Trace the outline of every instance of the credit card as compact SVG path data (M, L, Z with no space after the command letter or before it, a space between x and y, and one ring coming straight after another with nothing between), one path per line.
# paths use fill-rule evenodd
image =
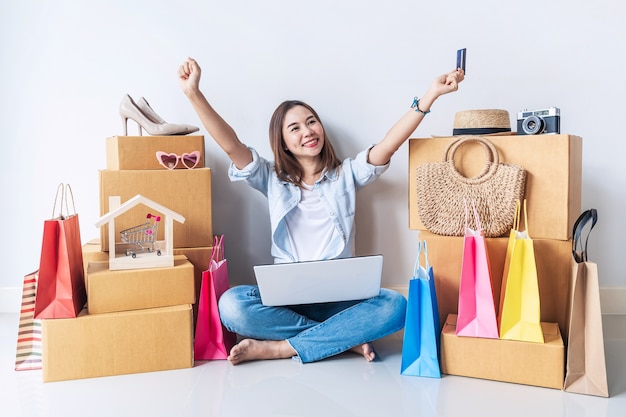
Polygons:
M466 48L461 49L457 50L457 53L456 68L461 68L464 72L466 75Z

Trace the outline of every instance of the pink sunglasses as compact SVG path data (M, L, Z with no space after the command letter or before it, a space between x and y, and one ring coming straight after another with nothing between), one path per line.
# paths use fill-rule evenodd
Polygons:
M184 167L188 169L192 169L196 167L199 162L200 158L200 151L194 151L190 153L184 153L180 156L174 153L169 153L161 151L156 151L156 157L159 163L164 167L172 171L177 166L179 161L181 162Z

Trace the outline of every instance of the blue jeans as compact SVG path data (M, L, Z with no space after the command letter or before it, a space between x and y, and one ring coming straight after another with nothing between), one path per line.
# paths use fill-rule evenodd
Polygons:
M257 286L247 285L240 285L227 290L219 299L219 309L222 322L227 329L244 337L260 340L287 340L303 363L314 362L340 353L359 345L379 339L400 330L404 327L406 312L406 300L400 293L382 288L378 296L360 301L356 301L310 304L285 307L263 306Z

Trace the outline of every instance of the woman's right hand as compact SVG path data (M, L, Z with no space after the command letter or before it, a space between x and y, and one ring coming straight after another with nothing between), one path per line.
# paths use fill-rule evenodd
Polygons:
M183 92L188 95L199 90L199 84L201 76L201 69L197 62L193 58L188 58L179 68L177 72L179 79L179 83Z
M201 73L200 67L194 59L188 58L179 68L177 72L181 89L190 101L208 133L215 141L227 154L236 166L241 169L251 162L253 158L250 149L239 140L235 132L229 124L215 111L199 88Z

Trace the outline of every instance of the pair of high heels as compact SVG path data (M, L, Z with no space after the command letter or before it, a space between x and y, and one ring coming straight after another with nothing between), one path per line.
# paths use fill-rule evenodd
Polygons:
M128 119L134 120L139 125L139 135L142 136L142 128L151 135L156 136L184 135L198 131L198 127L190 125L169 123L162 119L150 106L143 96L135 102L127 93L123 98L119 107L119 112L123 122L124 137L128 134L127 125Z

